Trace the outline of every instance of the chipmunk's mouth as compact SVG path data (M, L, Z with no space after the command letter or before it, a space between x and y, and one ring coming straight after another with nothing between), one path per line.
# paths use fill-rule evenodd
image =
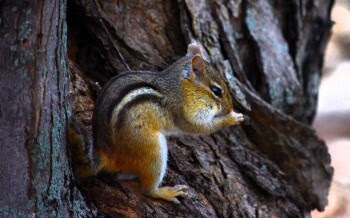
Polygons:
M219 113L215 115L214 116L215 119L218 119L226 117L231 115L231 112L227 113Z

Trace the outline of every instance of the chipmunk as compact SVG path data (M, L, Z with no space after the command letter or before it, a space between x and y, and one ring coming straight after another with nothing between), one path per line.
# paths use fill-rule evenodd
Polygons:
M176 134L208 134L216 131L223 127L237 124L243 121L243 115L233 111L232 98L222 76L207 62L203 59L200 49L197 44L193 43L188 46L187 55L179 60L163 71L158 73L148 71L126 72L112 78L100 92L96 102L92 123L94 143L93 150L94 157L99 161L93 169L84 169L79 172L84 176L95 174L102 170L109 172L133 174L137 176L142 187L149 196L179 203L178 196L188 197L186 185L177 185L173 187L160 187L167 168L168 150L166 136Z

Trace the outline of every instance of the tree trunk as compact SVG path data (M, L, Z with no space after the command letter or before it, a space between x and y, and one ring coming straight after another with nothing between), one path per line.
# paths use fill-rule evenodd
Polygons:
M66 127L66 121L70 109L67 99L68 89L67 50L66 1L15 1L9 0L0 2L0 67L1 71L0 88L0 156L0 217L59 217L91 215L92 210L88 208L79 190L75 187L67 156L65 131Z
M2 74L0 99L1 145L1 207L0 214L36 214L40 216L97 216L194 217L306 217L312 209L324 210L332 174L329 155L323 141L318 138L310 127L315 111L324 50L331 29L330 12L333 0L312 1L227 0L205 1L121 1L69 0L67 13L68 39L66 43L65 1L46 1L14 3L10 1L1 2L0 45L1 51L0 66ZM190 188L190 199L181 199L181 205L148 198L142 194L136 181L116 181L111 175L101 175L78 185L80 191L76 188L71 171L70 162L74 157L67 159L65 136L66 120L73 116L87 132L86 137L91 141L91 119L94 101L99 90L111 77L127 70L147 70L160 71L185 54L187 45L194 40L201 46L204 57L224 75L235 99L235 107L248 116L250 121L241 125L224 129L212 135L192 137L169 137L169 161L164 185L187 184ZM68 55L69 79L67 73L67 46Z

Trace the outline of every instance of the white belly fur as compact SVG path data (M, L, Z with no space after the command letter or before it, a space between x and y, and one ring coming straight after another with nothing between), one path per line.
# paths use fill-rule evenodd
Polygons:
M158 133L159 146L160 160L160 173L157 179L156 186L156 188L158 188L162 181L165 175L167 166L168 152L167 143L165 135L161 133Z

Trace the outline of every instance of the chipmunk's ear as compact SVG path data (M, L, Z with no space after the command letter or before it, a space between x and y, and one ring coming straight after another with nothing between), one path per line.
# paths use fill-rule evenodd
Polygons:
M202 76L202 75L204 71L204 61L201 55L201 52L199 47L196 43L192 43L188 45L187 53L186 56L192 58L191 61L191 67L190 71L187 75L186 77L190 76L189 77L189 78L194 79Z
M196 43L192 43L188 45L187 53L186 56L188 57L192 57L198 54L198 55L202 55L201 52L200 48L199 47Z
M192 73L197 77L201 77L201 76L204 72L204 61L202 57L198 54L194 55L196 56L193 56L191 63L192 63L191 68L191 73Z

